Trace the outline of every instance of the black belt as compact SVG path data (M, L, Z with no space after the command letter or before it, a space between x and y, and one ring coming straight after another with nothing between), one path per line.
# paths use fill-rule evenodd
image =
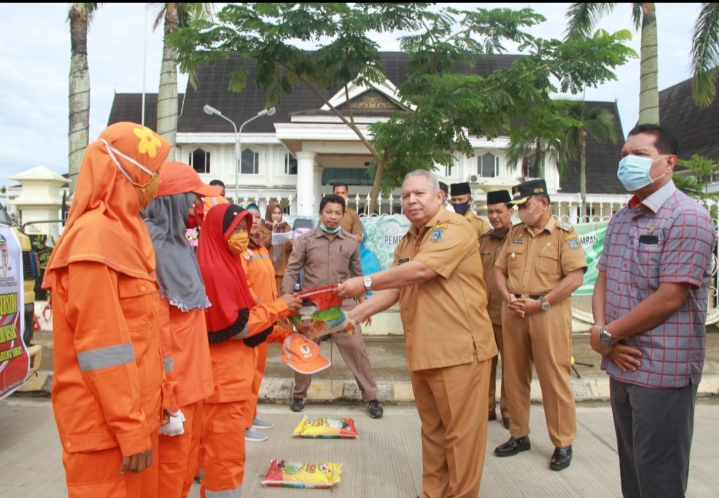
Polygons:
M528 298L536 300L544 296L542 295L537 295L519 294L513 293L513 295L517 298Z

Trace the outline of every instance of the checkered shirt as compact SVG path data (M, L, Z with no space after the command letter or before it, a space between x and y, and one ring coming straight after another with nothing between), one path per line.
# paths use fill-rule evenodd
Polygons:
M715 244L715 228L710 215L704 208L676 188L672 181L640 203L634 197L629 205L615 214L608 225L602 254L597 269L607 274L605 317L607 325L625 315L643 300L656 291L661 283L691 284L691 288L683 304L662 323L651 329L632 336L623 343L642 351L641 365L634 371L623 373L617 365L605 358L602 362L602 369L619 381L655 388L676 388L699 383L704 363L706 342L705 323L711 277L712 254ZM640 245L641 235L656 236L656 243L650 238Z

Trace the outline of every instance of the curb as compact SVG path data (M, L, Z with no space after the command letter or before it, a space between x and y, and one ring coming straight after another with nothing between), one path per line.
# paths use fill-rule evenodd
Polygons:
M347 401L362 402L361 394L355 380L313 380L307 394L308 401L318 402ZM575 394L575 402L609 400L609 378L607 376L600 378L591 378L571 379L570 384ZM411 382L403 381L377 383L379 401L388 404L414 404L414 397ZM290 399L294 380L285 378L267 378L263 379L259 395L261 401L273 403L288 403ZM42 396L50 396L52 381L52 372L40 371L32 377L17 391L19 395ZM698 389L698 396L719 396L719 375L704 375ZM542 403L541 388L537 379L533 379L531 385L530 402ZM497 393L501 392L501 387L497 386Z

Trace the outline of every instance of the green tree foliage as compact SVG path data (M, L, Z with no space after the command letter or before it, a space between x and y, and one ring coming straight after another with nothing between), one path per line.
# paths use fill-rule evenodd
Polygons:
M529 9L459 10L451 8L429 9L429 4L253 3L226 6L218 13L216 22L193 21L188 28L180 28L169 38L178 49L181 71L193 71L201 64L211 64L235 51L243 62L255 60L255 84L268 94L266 106L271 106L303 84L347 126L354 131L373 157L371 168L374 178L370 210L376 209L376 200L381 188L390 189L399 184L403 175L412 169L452 165L459 154L473 155L469 135L492 137L508 132L513 118L528 122L552 109L551 92L577 93L587 86L595 86L615 78L614 69L636 54L622 43L630 37L627 30L612 34L600 30L591 37L580 37L570 43L533 37L528 30L546 19ZM373 123L367 136L356 125L350 109L346 114L328 103L325 92L355 83L382 82L385 77L378 44L371 38L378 33L396 33L409 58L407 81L397 89L406 110L395 112L387 121ZM510 66L486 75L475 74L472 67L485 58L506 52L505 44L515 44L523 55ZM242 92L247 83L248 65L243 63L230 75L229 89ZM317 47L313 52L300 49L297 42L308 42Z
M719 202L719 192L710 193L707 188L712 182L712 178L719 170L719 164L714 160L695 154L688 160L679 160L678 165L685 167L689 170L689 174L674 173L673 179L677 187L685 193L693 197L705 207L709 210L713 218L717 218L717 205Z

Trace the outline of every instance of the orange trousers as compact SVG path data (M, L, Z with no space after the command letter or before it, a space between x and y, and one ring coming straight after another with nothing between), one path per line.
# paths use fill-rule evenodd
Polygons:
M184 425L184 434L177 436L159 435L159 498L184 498L188 496L195 474L198 462L202 425L202 409L203 401L199 401L180 408L185 418Z
M208 498L219 496L226 498L240 498L245 466L245 436L246 424L250 403L246 400L232 402L216 403L204 402L202 413L202 445L204 452L204 458L199 473L201 477L201 497Z
M156 429L151 435L153 464L143 472L137 473L127 472L120 474L123 458L119 446L105 450L71 453L63 450L62 459L66 474L66 480L68 491L68 498L150 498L158 496L158 433Z
M247 428L251 427L253 419L257 416L257 408L261 384L266 364L268 343L266 341L254 349L255 357L255 369L252 387L252 395L249 402L248 413L249 422Z

